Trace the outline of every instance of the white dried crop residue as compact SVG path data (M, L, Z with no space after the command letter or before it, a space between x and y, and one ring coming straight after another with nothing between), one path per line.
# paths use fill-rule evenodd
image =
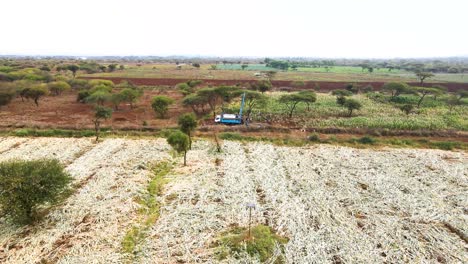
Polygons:
M253 219L255 223L269 225L279 234L290 238L282 254L286 263L400 263L405 262L432 263L436 262L457 263L468 263L463 235L468 233L466 211L468 207L468 159L465 153L435 150L393 149L376 150L320 145L305 147L280 147L268 144L224 141L223 152L217 154L211 142L196 140L187 157L188 166L183 167L179 157L160 198L161 206L160 218L149 230L137 253L139 263L209 263L218 262L214 254L213 243L220 234L235 226L246 226L248 221L247 203L254 203ZM108 139L94 146L88 139L33 139L3 138L0 142L1 159L52 157L57 156L80 186L64 204L53 209L37 227L16 229L0 218L0 261L12 263L35 263L42 259L62 263L124 263L120 244L125 233L138 222L136 196L145 191L150 173L147 163L170 158L170 147L162 140L142 140ZM256 263L256 259L246 256L242 263ZM227 263L240 262L229 257Z
M9 263L37 263L42 259L55 262L66 263L116 263L121 262L120 246L122 238L136 216L137 203L133 200L145 187L151 173L148 168L151 163L170 158L168 151L169 147L164 140L134 140L110 139L89 148L88 139L71 139L42 138L29 140L29 145L20 146L7 152L5 159L20 157L28 159L58 157L63 163L72 162L65 169L72 175L79 186L75 193L62 205L52 210L40 224L33 228L25 228L19 229L6 223L4 219L0 219L0 245L2 249L0 253L0 260ZM79 150L89 150L83 154ZM72 156L77 159L71 161Z
M333 262L354 263L358 262L369 263L417 261L430 262L438 261L457 262L466 262L465 242L443 225L447 222L466 233L468 221L464 212L468 205L467 159L466 154L434 150L366 150L331 146L305 147L301 148L281 147L260 143L249 143L225 142L223 153L217 155L207 147L197 143L197 150L192 152L189 158L194 164L193 168L171 182L165 194L167 198L159 220L152 230L143 253L143 262L150 263L155 260L164 263L184 262L188 263L215 262L211 243L224 231L235 225L246 226L247 217L246 202L256 203L255 222L269 225L290 240L285 246L284 257L287 263L329 263ZM221 159L219 166L215 166L215 158Z

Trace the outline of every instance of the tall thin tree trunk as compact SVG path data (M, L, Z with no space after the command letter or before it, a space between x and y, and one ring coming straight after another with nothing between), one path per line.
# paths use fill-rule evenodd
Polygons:
M186 159L187 151L184 151L184 166L186 166Z
M423 100L426 95L427 94L423 94L419 101L418 102L418 103L417 107L420 108L420 104L421 104Z
M191 150L192 144L191 133L192 132L188 131L189 141L189 150Z
M99 139L100 125L98 120L96 120L94 121L95 125L95 129L96 141L97 143Z

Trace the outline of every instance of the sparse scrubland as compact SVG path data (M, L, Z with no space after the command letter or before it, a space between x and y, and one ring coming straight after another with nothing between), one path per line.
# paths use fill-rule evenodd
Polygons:
M0 214L0 262L11 263L55 262L60 263L217 263L257 263L261 261L291 263L430 262L462 263L467 261L466 250L467 218L468 158L465 152L382 148L376 150L324 145L297 147L278 146L257 142L243 142L223 140L221 152L217 152L215 144L206 140L195 140L187 154L187 167L181 164L182 156L176 154L164 139L141 140L121 139L105 139L97 144L91 139L2 137L0 141L0 161L19 159L33 160L47 158L57 158L73 179L70 187L73 191L66 200L51 206L44 204L38 211L43 217L30 226L15 226L7 216ZM240 241L248 225L247 202L257 205L252 212L253 240ZM259 249L268 249L265 254L257 254Z
M468 130L468 94L464 77L466 62L449 60L435 64L398 61L335 61L287 61L267 59L263 61L230 62L166 61L160 63L100 60L0 60L0 204L0 262L11 263L417 263L466 263L468 180L467 134ZM245 99L243 116L237 119L243 126L214 125L214 118L221 113L239 113L241 97ZM120 77L168 77L156 81L164 86L143 86L148 79L125 80ZM437 84L440 75L456 78L458 83ZM119 77L117 81L79 78L84 77ZM332 81L322 90L319 80ZM365 81L380 81L375 88ZM388 146L420 148L416 149L396 149Z

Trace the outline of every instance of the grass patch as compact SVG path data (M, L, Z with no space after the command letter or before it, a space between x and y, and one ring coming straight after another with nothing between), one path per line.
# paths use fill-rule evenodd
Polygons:
M138 198L138 202L142 205L139 211L140 217L139 223L131 228L125 235L121 244L123 253L128 254L130 262L135 261L138 256L138 254L141 250L140 246L146 237L148 229L156 222L159 217L161 204L158 198L162 193L164 185L167 181L166 176L173 168L171 163L167 162L161 162L154 166L152 170L154 174L147 186L145 193Z
M457 142L449 141L441 141L439 142L435 142L429 143L435 148L445 150L452 150L457 148L461 148L461 144Z
M244 252L254 257L258 257L261 262L274 261L273 263L284 263L284 259L271 260L276 245L282 246L288 242L288 238L277 235L270 227L263 225L258 225L251 228L251 237L248 236L248 232L246 228L235 228L222 234L219 240L215 243L216 249L216 255L219 260L225 259L229 256L237 257Z
M52 129L41 130L37 129L18 129L13 131L12 131L8 134L19 137L91 137L95 136L95 132L91 130L74 130Z

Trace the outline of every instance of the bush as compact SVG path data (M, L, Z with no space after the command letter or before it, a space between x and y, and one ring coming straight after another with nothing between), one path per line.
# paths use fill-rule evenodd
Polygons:
M187 86L188 85L192 88L193 88L202 83L204 82L201 80L191 80L187 82Z
M342 106L344 105L346 101L346 97L342 96L338 96L336 99L336 103L341 106Z
M0 90L0 107L8 104L12 101L15 96L16 95L14 90Z
M241 140L245 138L241 135L242 134L229 132L219 133L219 138L225 140Z
M183 95L187 95L193 93L193 90L191 86L190 86L186 83L180 83L176 85L176 87Z
M320 142L320 139L319 134L315 133L314 133L310 135L309 134L308 140L314 142Z
M90 96L90 92L87 90L81 90L83 91L79 91L77 97L77 102L84 103L86 102L87 96L88 98Z
M171 98L166 96L155 96L154 98L153 96L151 107L152 105L153 110L162 118L164 118L168 110L169 105L173 104L174 102L175 101Z
M353 93L350 91L341 89L337 89L332 91L332 95L339 96L351 96Z
M365 136L360 138L356 141L362 144L375 144L377 142L376 139L373 138L368 136Z
M258 256L261 262L263 263L269 260L273 255L276 244L282 245L288 242L287 238L277 235L269 226L259 225L251 228L251 233L252 237L248 238L248 231L244 228L236 228L224 234L223 235L218 243L219 246L216 252L219 259L223 259L230 255L236 256L238 253L245 252L252 256Z
M0 163L0 204L3 212L13 220L16 224L27 224L36 219L38 206L47 203L53 203L57 201L61 194L65 192L72 179L64 170L64 167L60 164L58 160L46 160L26 161L17 160Z
M430 145L432 145L432 147L444 150L452 150L460 146L460 144L456 142L448 141L441 141L439 142L434 142Z

